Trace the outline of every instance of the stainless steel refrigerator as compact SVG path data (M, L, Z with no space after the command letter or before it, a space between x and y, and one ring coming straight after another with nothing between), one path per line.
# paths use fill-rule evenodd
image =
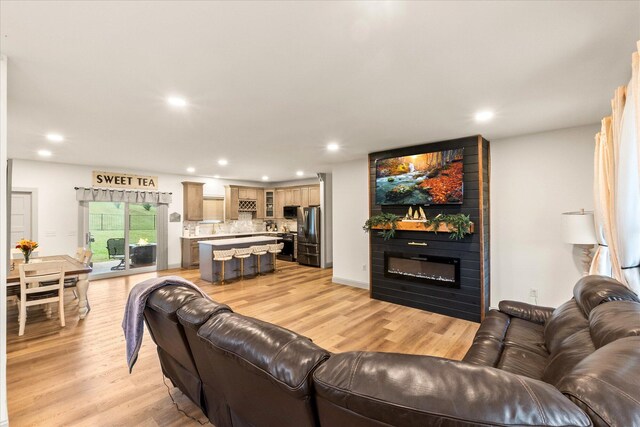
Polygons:
M299 207L297 211L297 261L301 264L320 267L320 234L321 230L320 221L320 207Z

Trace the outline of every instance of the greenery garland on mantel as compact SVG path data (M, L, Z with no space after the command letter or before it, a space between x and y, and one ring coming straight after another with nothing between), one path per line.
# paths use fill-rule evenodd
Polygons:
M472 223L469 216L461 213L453 214L446 214L440 213L431 219L425 218L422 222L425 228L433 228L433 232L437 234L437 231L441 224L446 224L450 230L450 239L458 240L464 238L467 234L471 234L471 229ZM381 228L378 234L385 240L395 237L398 222L403 217L390 213L382 213L368 218L363 227L363 231L367 232L372 229Z

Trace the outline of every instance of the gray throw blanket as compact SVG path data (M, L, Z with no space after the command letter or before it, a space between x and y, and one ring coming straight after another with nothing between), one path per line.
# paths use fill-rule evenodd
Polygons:
M133 287L129 294L125 310L122 326L125 336L127 360L130 374L137 359L139 350L142 343L144 328L143 314L148 296L154 291L164 286L177 285L182 286L196 290L205 298L210 299L207 295L194 284L178 276L167 276L163 277L152 278L139 283Z

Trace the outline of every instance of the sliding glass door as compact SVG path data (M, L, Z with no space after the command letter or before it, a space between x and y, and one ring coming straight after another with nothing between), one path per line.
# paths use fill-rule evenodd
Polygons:
M147 203L142 204L122 202L91 202L81 202L81 209L84 217L83 226L84 245L90 248L93 253L93 276L103 276L125 274L132 272L153 271L157 269L158 241L158 206Z

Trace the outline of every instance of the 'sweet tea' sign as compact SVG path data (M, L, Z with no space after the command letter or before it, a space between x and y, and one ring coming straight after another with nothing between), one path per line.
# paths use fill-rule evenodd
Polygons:
M158 176L143 176L120 173L97 171L93 171L93 187L109 188L132 189L158 190Z

